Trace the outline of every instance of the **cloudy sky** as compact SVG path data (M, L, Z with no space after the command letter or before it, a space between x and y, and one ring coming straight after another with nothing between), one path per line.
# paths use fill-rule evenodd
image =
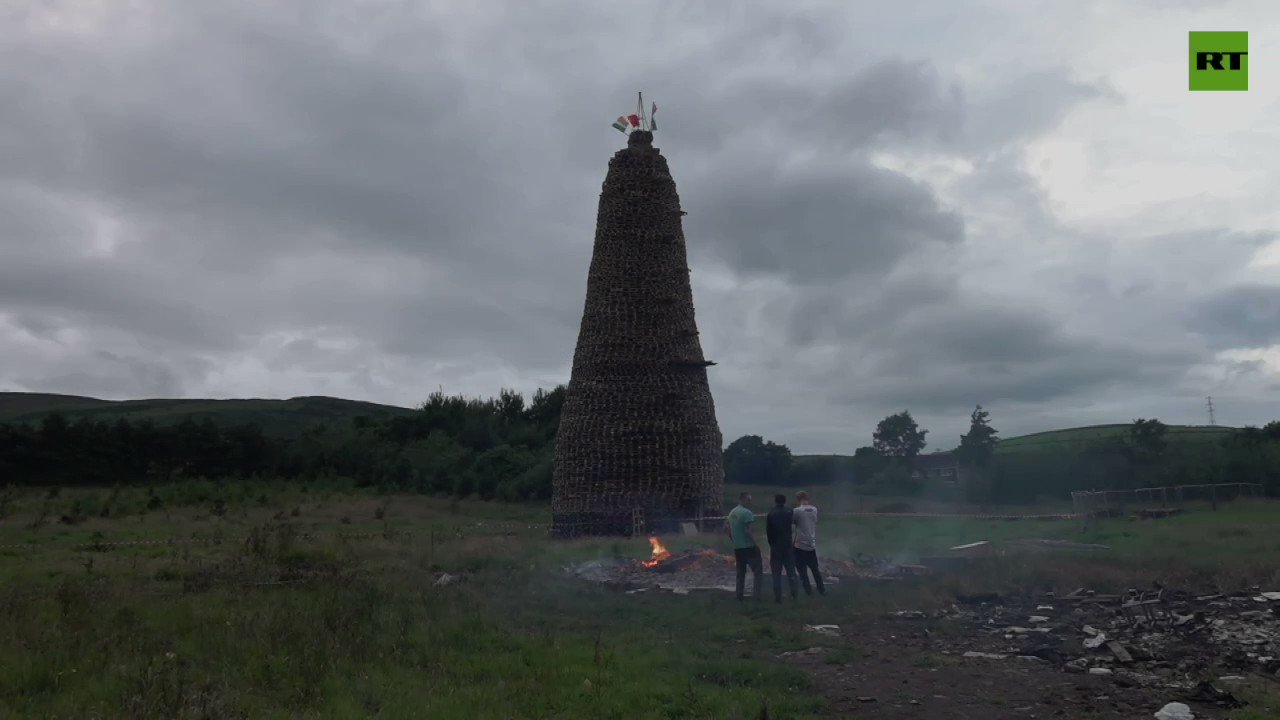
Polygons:
M113 398L331 395L413 406L434 390L488 396L505 386L527 391L566 382L585 292L598 196L609 156L626 142L609 124L643 90L660 105L658 141L681 191L700 327L725 440L755 432L804 452L847 452L867 442L878 418L909 407L938 447L956 442L975 403L986 405L1003 435L1153 416L1171 423L1206 423L1205 396L1212 394L1221 425L1262 424L1280 414L1280 10L1272 0L1249 2L697 2L254 0L18 0L0 5L0 387ZM1188 93L1186 51L1188 30L1249 30L1252 85L1247 93Z

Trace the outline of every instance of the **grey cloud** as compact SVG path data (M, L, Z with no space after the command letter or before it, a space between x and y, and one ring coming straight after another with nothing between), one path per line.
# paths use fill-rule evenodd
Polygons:
M945 81L931 62L893 60L877 63L855 74L845 83L827 91L818 111L821 115L811 118L816 123L823 121L834 132L843 135L855 145L861 146L872 140L900 138L935 137L945 139L955 135L963 123L964 100L959 83Z
M1026 170L1021 152L1009 149L1000 149L982 155L974 161L974 172L955 182L955 189L962 202L982 203L986 213L998 217L1008 226L1035 232L1063 232L1064 230L1049 206L1048 199L1039 182Z
M964 233L963 219L955 212L944 208L928 187L893 172L854 162L841 166L810 166L802 170L762 164L747 164L730 167L731 177L698 187L699 194L681 191L695 201L697 209L686 220L687 231L700 240L694 251L710 253L742 273L776 273L794 281L825 280L848 276L874 277L890 270L899 259L913 251L932 245L943 246L961 241Z
M1186 369L1189 357L1145 353L1140 349L1117 344L1084 341L1064 345L1061 353L1002 361L998 349L989 359L964 361L949 361L950 346L940 343L918 349L915 355L897 351L880 364L879 382L861 388L848 399L881 402L897 401L935 413L947 410L957 411L975 404L1014 403L1037 403L1090 394L1113 388L1155 387L1176 381ZM1043 349L1051 344L1032 342L1029 350Z
M458 114L465 106L460 80L428 50L400 66L373 55L348 53L320 28L296 23L271 34L262 31L279 19L245 4L229 12L205 12L197 5L158 19L135 45L109 39L60 47L67 57L61 63L11 63L0 87L13 114L5 119L3 135L14 147L7 168L71 196L92 197L144 218L171 253L175 226L227 248L253 246L258 253L302 248L287 240L361 242L468 246L460 236L480 214L482 198L502 193L505 177L486 155L474 151L471 130ZM72 87L83 91L73 100L47 89ZM419 47L432 48L439 28L428 30ZM168 59L180 46L182 62Z
M1192 330L1204 336L1218 349L1264 347L1280 342L1280 285L1248 284L1226 288L1199 300L1189 308L1185 321Z
M827 152L843 149L859 149L890 140L912 139L917 141L950 138L959 132L963 116L963 96L958 83L945 81L930 62L890 59L856 69L841 80L827 84L810 78L774 79L749 79L729 86L715 101L720 106L751 108L751 125L798 142L822 142Z
M885 344L895 348L900 357L945 358L949 363L964 364L977 362L1004 365L1041 360L1070 353L1073 344L1057 332L1053 318L1001 305L970 301L966 303L931 307L927 311L903 318L888 331ZM896 359L883 369L890 371Z
M19 220L0 268L0 302L29 313L51 312L172 341L192 350L225 351L273 329L332 325L358 336L378 332L385 348L437 353L484 347L466 312L477 311L476 323L491 330L524 329L538 322L542 301L509 302L511 290L531 258L559 252L528 237L537 224L523 221L522 175L496 163L513 139L479 125L456 68L445 61L440 27L401 27L401 55L351 52L325 22L290 23L282 10L248 3L193 7L179 14L154 13L128 41L107 35L57 48L62 61L43 64L12 62L0 71L0 90L17 111L0 123L1 147L12 150L3 169L26 187L25 196L4 193L5 215ZM421 263L459 279L451 300L406 272L379 288L353 287L352 279L380 268L369 257L403 253L406 268ZM109 258L83 259L84 240L94 232L92 216L106 210L118 219L128 244ZM351 253L351 262L309 282L293 258L318 251ZM46 52L49 48L28 36L8 51ZM459 302L468 291L493 290L489 302ZM513 116L493 113L491 123L507 124ZM50 240L66 236L71 241L50 251ZM559 287L555 272L542 272L542 280ZM478 273L496 278L479 282L460 279ZM426 315L440 321L425 329L418 320Z
M866 282L851 279L826 285L814 285L796 293L774 311L783 332L799 347L834 342L844 342L856 349L883 342L883 328L893 326L903 318L920 311L930 311L958 301L959 293L958 283L954 276L934 271L908 271Z
M86 236L92 235L93 227L79 211L81 207L50 194L22 178L0 178L0 217L4 224L0 238L6 248L20 249L27 256L57 257L65 254L68 248L77 248L82 245ZM0 173L14 173L14 168L0 168ZM0 130L5 124L0 120Z
M19 8L0 32L0 187L0 344L6 381L43 389L123 396L212 392L225 395L332 393L411 405L435 387L489 394L508 380L527 386L564 381L580 316L596 203L609 155L623 142L606 124L642 88L661 105L659 138L689 213L685 223L707 352L723 362L714 381L727 432L797 433L793 449L831 451L811 438L854 437L878 407L918 406L922 416L987 401L1023 408L1047 398L1075 413L1099 387L1141 402L1164 392L1206 349L1154 328L1138 337L1116 331L1109 288L1144 287L1132 307L1174 313L1189 275L1210 267L1205 292L1222 285L1264 238L1203 229L1164 240L1104 242L1030 269L1042 256L1007 252L1008 297L996 301L977 291L994 273L974 265L974 248L1018 247L1081 234L1058 221L1024 162L1023 147L1083 103L1113 99L1106 87L1061 69L961 87L948 70L980 29L1000 22L997 11L942 2L918 4L910 19L848 4L797 3L760 8L675 4L655 13L592 3L478 5L396 4L365 8L321 0L303 3L63 4L58 11L96 12L76 33L26 27ZM881 151L958 156L977 168L948 207L931 186L870 164ZM1020 295L1038 271L1080 281L1069 287L1048 282ZM1093 327L1086 335L1056 327L1083 315ZM118 247L88 251L100 233L115 234ZM1263 317L1233 333L1257 336ZM1152 258L1194 257L1189 267Z
M163 363L98 351L85 358L69 358L58 364L53 374L19 379L20 384L32 390L108 398L147 398L172 397L182 392L180 379L174 371Z
M870 374L879 381L860 390L858 397L882 402L899 397L929 412L979 403L1044 401L1086 393L1111 385L1126 383L1155 384L1174 381L1195 358L1194 354L1069 334L1059 328L1051 314L971 299L898 318L877 337L877 350Z
M1084 82L1073 78L1068 70L1061 68L1044 68L1013 76L1009 81L995 85L984 93L972 97L965 139L979 149L1000 149L1043 134L1056 128L1072 109L1090 100L1102 99L1118 103L1122 99L1118 92L1104 81Z
M179 279L142 275L111 261L67 260L60 262L26 262L16 259L0 265L0 300L5 307L24 311L29 323L36 312L44 311L78 319L82 322L120 328L178 342L194 348L228 349L236 346L235 320L218 313L216 308L204 308L191 303L183 290L183 284Z

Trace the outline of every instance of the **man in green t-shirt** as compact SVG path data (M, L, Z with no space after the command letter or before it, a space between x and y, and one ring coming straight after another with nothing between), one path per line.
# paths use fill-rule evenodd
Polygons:
M752 494L744 492L740 496L738 505L730 511L727 517L726 528L734 547L734 552L736 563L736 595L739 600L744 600L744 587L746 570L750 567L753 574L753 597L757 600L761 599L762 558L751 527L754 520L754 515L749 508L752 501Z

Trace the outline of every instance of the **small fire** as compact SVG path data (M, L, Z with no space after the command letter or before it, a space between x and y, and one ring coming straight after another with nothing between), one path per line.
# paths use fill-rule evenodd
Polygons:
M672 553L666 548L658 537L650 535L649 539L652 549L652 555L650 560L642 561L642 565L649 568L655 567L672 556Z

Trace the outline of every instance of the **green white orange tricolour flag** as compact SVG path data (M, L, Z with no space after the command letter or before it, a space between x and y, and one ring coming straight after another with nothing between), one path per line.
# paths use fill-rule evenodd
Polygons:
M619 116L612 126L622 132L628 133L632 130L637 129L641 127L641 118L637 115L631 115Z

